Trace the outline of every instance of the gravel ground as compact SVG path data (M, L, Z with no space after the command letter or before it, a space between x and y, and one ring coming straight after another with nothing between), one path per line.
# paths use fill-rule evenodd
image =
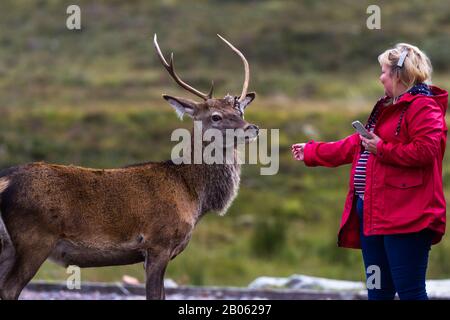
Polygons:
M329 300L327 299L340 300L365 299L364 295L358 292L348 293L331 292L312 290L296 290L264 289L235 288L215 287L201 287L179 286L177 287L166 288L166 299L171 300L260 300L268 299L271 300ZM82 284L81 290L68 290L64 283L33 282L29 284L20 297L21 300L141 300L145 299L145 288L141 285L106 284L94 283L90 283Z
M365 290L355 289L329 289L332 287L326 289L298 288L291 289L270 287L263 288L247 287L209 287L179 286L170 282L166 282L166 299L169 300L363 300L367 299ZM68 290L66 283L54 282L37 281L29 284L22 293L20 297L21 300L145 300L145 288L142 284L108 283L95 283L83 282L80 290ZM449 287L450 280L438 281L434 281L427 282L427 289L430 299L437 300L450 300L450 295Z
M86 293L74 292L63 291L45 292L38 292L25 289L22 293L19 300L143 300L146 298L143 296L135 295L125 296L114 293L109 294L97 292Z

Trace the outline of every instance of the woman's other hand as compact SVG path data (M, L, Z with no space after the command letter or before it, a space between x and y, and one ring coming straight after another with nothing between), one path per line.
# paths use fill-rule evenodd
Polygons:
M304 161L304 149L305 143L299 143L292 145L291 149L294 159L300 161Z
M362 142L363 147L370 152L374 154L377 154L377 145L380 140L381 140L378 136L371 132L369 132L371 136L371 138L370 139L364 138L364 137L360 135L360 138Z

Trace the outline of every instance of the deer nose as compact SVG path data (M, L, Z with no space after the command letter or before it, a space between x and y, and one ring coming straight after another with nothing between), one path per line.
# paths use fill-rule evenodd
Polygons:
M250 130L254 130L257 136L259 133L259 127L253 124L249 124L245 129L245 131Z

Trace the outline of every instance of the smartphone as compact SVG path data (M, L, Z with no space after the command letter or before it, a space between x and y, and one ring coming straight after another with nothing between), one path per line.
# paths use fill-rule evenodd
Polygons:
M352 122L352 125L355 130L362 136L368 139L372 138L371 137L371 136L367 130L364 126L360 121L356 120L357 121Z

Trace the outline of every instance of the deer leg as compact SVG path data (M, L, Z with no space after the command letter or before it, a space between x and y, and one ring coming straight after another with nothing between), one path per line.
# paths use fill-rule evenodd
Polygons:
M15 259L15 249L7 232L6 228L3 223L1 216L0 217L0 289L6 277L10 271L14 263Z
M0 298L3 300L17 300L23 289L34 276L42 264L47 258L53 249L55 242L51 236L40 235L39 242L29 243L29 238L27 236L23 236L15 241L16 249L15 259L10 272L6 276L0 288Z
M164 276L167 265L170 259L170 254L165 253L154 255L147 251L145 263L146 277L146 296L147 300L165 300L164 281Z
M161 286L161 291L160 300L165 300L165 294L164 277L165 273L168 262L167 261L166 265L163 270L161 276L160 280Z
M9 244L8 243L8 248L3 242L3 247L1 248L0 255L0 287L1 289L5 280L12 268L14 264L15 260L15 250L13 246ZM0 239L0 242L2 242L2 239Z

